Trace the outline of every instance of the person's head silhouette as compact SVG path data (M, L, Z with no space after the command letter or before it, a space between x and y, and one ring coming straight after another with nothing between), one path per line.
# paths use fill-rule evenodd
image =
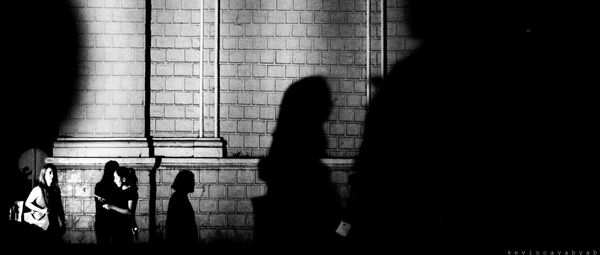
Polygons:
M171 186L175 191L180 192L187 193L191 193L194 191L195 183L195 179L194 175L191 171L187 170L181 170L177 175L172 185Z
M113 176L114 172L119 168L119 163L113 160L109 160L105 165L103 175L101 181L101 182L106 183L112 183L114 177Z
M299 151L313 155L324 156L326 147L325 135L323 129L323 125L328 118L330 114L332 104L331 99L331 93L329 87L325 78L320 76L312 76L300 80L291 84L284 94L280 107L277 125L273 135L273 142L271 147L270 154L278 154L285 153L292 155Z

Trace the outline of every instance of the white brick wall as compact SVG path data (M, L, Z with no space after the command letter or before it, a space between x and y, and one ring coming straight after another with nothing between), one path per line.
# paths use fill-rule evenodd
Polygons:
M228 143L228 156L264 156L269 147L283 93L291 83L307 76L322 75L328 78L332 93L334 107L325 128L330 142L328 152L331 157L350 157L356 155L360 145L365 113L366 46L365 41L365 2L361 0L221 0L220 51L221 119L220 134ZM82 77L83 84L71 117L61 129L61 135L85 137L139 137L144 136L145 0L90 1L76 0L77 17L83 28ZM158 137L197 137L200 129L200 89L204 90L204 135L210 138L213 134L214 44L214 1L205 0L204 22L204 49L200 49L201 2L195 0L153 0L151 19L151 92L150 123L151 135ZM387 0L388 69L396 60L407 55L417 44L410 39L403 11L404 0ZM371 49L372 75L379 75L381 54L380 50L379 1L371 1L372 8ZM204 52L204 66L200 62L201 50Z

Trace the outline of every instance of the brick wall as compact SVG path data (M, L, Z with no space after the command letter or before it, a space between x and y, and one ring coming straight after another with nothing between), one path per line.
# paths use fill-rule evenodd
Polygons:
M145 11L144 1L137 1L115 0L111 1L99 0L71 0L72 5L76 13L76 18L82 32L81 48L80 80L76 98L69 117L63 124L60 131L60 136L101 137L142 137L144 130L144 110L143 106L144 94L144 41L145 35L144 31Z
M200 242L209 243L218 241L241 242L251 242L254 237L254 217L251 199L265 194L266 190L264 182L258 178L256 169L257 159L228 159L218 160L196 159L165 159L156 174L156 218L158 241L164 241L165 225L169 199L172 193L170 186L178 172L185 169L194 172L196 184L194 193L189 195L190 201L195 212ZM92 193L96 182L101 179L103 166L108 159L78 159L52 158L47 161L56 164L59 170L58 174L66 216L68 230L64 237L67 243L95 243L94 223L95 207ZM136 220L140 230L139 243L145 243L149 241L150 189L149 171L154 163L150 158L122 158L118 160L120 164L134 167L139 181L139 201L137 207ZM324 162L330 167L332 182L337 186L342 204L348 197L348 172L351 165L351 160L328 160Z
M360 145L366 111L366 51L366 27L365 2L361 0L220 0L220 134L227 142L228 157L259 157L265 155L270 145L283 93L292 82L310 75L326 76L331 87L334 107L325 128L329 140L328 156L333 157L355 157ZM82 75L77 99L71 115L61 128L61 137L144 137L144 118L150 118L151 135L155 137L195 137L199 135L202 115L204 136L213 136L214 120L214 0L204 0L204 49L200 49L201 10L199 0L153 0L151 16L150 83L151 91L150 116L144 116L145 14L146 0L72 0L83 34ZM388 66L407 55L414 47L404 20L404 0L387 0L387 60ZM371 51L372 75L380 75L381 56L380 1L371 1ZM204 62L200 63L200 52L204 52ZM201 114L201 102L205 108ZM205 95L200 98L201 89Z

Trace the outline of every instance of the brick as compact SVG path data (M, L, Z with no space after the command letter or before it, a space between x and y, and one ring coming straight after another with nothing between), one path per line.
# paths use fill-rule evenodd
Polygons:
M339 28L338 26L328 25L326 26L322 26L322 35L325 37L339 37Z
M166 1L165 3L166 9L180 9L181 7L181 0L164 0Z
M251 128L251 122L249 121L239 121L237 124L237 129L238 133L246 133L250 132Z
M246 191L245 186L238 185L240 186L229 186L228 189L228 193L227 197L230 198L245 198L246 196Z
M276 80L275 91L279 91L283 92L287 90L287 89L291 83L291 80L278 79Z
M307 25L307 36L312 37L319 37L321 34L321 27L318 25Z
M321 55L321 63L325 65L333 65L338 64L338 54L335 52L323 52Z
M235 106L230 106L229 109L229 114L230 118L243 118L244 110L243 112L243 107Z
M262 148L269 148L271 146L272 140L272 136L260 136L259 141L259 147Z
M313 12L304 12L300 13L300 23L303 24L312 24L314 21L314 16Z
M247 38L240 38L238 42L238 47L240 50L245 49L245 50L254 49L253 44L253 39Z
M218 210L217 204L217 200L211 200L204 199L200 200L200 209L199 207L200 212L217 212Z
M225 64L220 66L220 74L225 77L233 77L237 75L237 65L227 65Z
M270 105L279 105L281 101L282 97L282 94L278 93L279 94L269 94L267 98L267 103Z
M226 120L222 120L220 126L221 124L221 130L224 132L234 132L237 130L236 125L237 127L237 123L236 121Z
M299 49L302 50L311 50L312 48L312 40L309 38L299 38Z
M274 62L275 54L271 51L264 51L266 52L261 52L260 62L263 63L272 63Z
M286 43L286 42L285 38L269 38L267 39L268 49L275 50L279 49L280 50L285 49Z
M218 211L227 213L230 212L235 212L236 206L236 202L232 200L220 200L218 203Z
M253 49L259 50L263 50L267 49L267 39L265 38L254 38L252 39L253 43Z
M350 135L362 135L361 125L359 124L347 124L347 134Z
M307 64L320 64L321 60L321 57L319 52L309 52L307 53L306 54Z
M281 64L289 63L291 62L292 52L286 51L277 51L276 54L276 63Z
M258 36L260 33L260 26L256 24L245 24L244 27L244 35L247 36Z
M245 54L245 62L250 63L256 63L260 61L260 52L256 51L246 51Z
M346 13L344 12L334 12L336 13L331 13L330 18L330 23L333 24L345 24L346 22ZM338 27L336 26L338 25L334 26L332 27Z
M252 67L252 76L257 77L263 77L267 76L267 66L261 65L260 66L256 65Z
M354 119L354 110L352 109L340 109L340 120L345 121L353 121Z
M220 171L219 172L219 183L235 183L236 179L236 172L231 170L222 170Z
M299 77L299 67L297 66L286 66L286 72L285 77L288 78L295 78Z
M243 147L243 136L241 135L229 135L228 145L229 144L230 146L228 147L237 148Z
M313 41L313 49L316 50L327 50L328 48L328 41L325 39L319 38L315 38Z
M321 7L322 0L307 0L307 10L321 10L322 5Z
M169 77L165 79L166 87L167 90L183 90L184 86L184 78L178 77Z
M354 142L353 138L349 138L345 137L343 138L339 138L339 148L344 149L350 149L354 148Z
M263 93L259 94L254 94L252 97L252 103L256 105L265 104L267 103L267 95Z
M260 81L260 90L263 91L273 91L274 89L274 81L269 79L269 80L264 79Z
M200 229L199 232L199 236L200 240L204 240L206 242L214 242L217 238L217 234L215 229Z
M189 93L185 93L177 92L179 93L175 93L175 104L188 105L194 104L193 103L193 95Z
M248 135L244 137L244 145L245 147L254 148L258 148L259 146L259 136L255 135Z
M198 179L200 183L216 183L217 181L218 176L218 172L213 170L200 170Z
M128 132L129 130L129 122L125 120L115 120L113 121L112 122L112 127L111 129L113 133L118 134L124 134Z
M75 216L74 218L75 226L73 226L77 229L90 229L94 226L93 225L94 220L92 216Z
M76 185L74 188L74 196L77 197L90 197L92 192L91 189L93 189L89 186L85 185Z
M248 119L258 119L259 117L259 107L249 106L245 107L244 108L244 117Z
M317 24L328 24L323 26L330 27L333 25L330 25L330 18L331 14L328 12L316 12L314 15L314 23Z
M262 0L261 3L261 9L266 10L272 10L276 9L276 0Z
M254 186L246 186L247 192L247 197L250 198L259 197L264 195L265 194L265 190L264 186L260 185L256 185Z
M237 75L239 77L248 77L252 75L252 69L251 65L240 65L238 66Z
M256 10L260 8L260 0L245 0L245 9L248 10ZM236 0L239 1L241 0Z
M257 24L266 23L267 17L266 12L264 11L253 11L252 14L252 23Z
M66 200L66 204L65 209L64 207L66 213L68 213L79 214L83 212L83 204L81 199L71 198L67 199Z
M292 28L292 35L296 37L302 37L306 36L306 32L307 30L305 25L293 25Z
M277 0L276 3L277 10L291 10L293 7L293 0Z
M285 75L285 71L284 66L268 66L267 71L268 78L269 77L284 77Z
M276 36L279 37L287 37L291 36L292 29L292 25L284 24L279 24L277 25L276 26Z
M260 118L265 119L274 119L275 117L275 109L271 107L261 107L260 110ZM268 100L267 101L268 103Z
M252 94L248 93L240 93L236 96L238 97L238 102L241 104L252 104Z
M192 132L193 130L193 120L185 120L177 119L179 120L175 120L175 131L183 131Z
M342 123L331 123L330 126L330 134L340 135L345 134L345 125Z
M246 225L246 216L243 214L239 214L235 215L228 215L228 226L233 227L241 227Z
M250 80L246 80L244 84L244 89L247 91L254 91L258 90L259 86L259 81L257 79L254 79Z
M256 172L252 170L240 170L238 171L237 172L237 183L241 183L239 184L246 183L254 183L255 181L255 174ZM238 186L244 188L245 190L245 186ZM245 194L245 191L242 192Z
M216 186L209 185L209 197L214 198L225 198L226 196L226 186L220 185L214 185Z
M186 76L194 74L193 73L193 64L189 63L176 63L174 66L174 74L177 75L186 75Z
M253 212L253 209L252 202L247 200L245 201L238 201L237 206L237 212L245 213L249 213Z

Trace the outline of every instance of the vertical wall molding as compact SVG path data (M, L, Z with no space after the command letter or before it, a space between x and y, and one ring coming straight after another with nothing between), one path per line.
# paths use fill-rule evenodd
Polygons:
M200 18L201 16L199 45L200 51L200 75L199 73L200 78L199 99L199 127L198 131L199 133L199 137L204 138L204 1L202 0L200 2Z
M215 48L214 71L214 137L217 138L219 137L219 127L220 129L219 120L219 91L220 87L219 76L219 65L220 31L220 0L215 0Z
M371 57L370 50L370 0L367 0L366 3L366 88L367 104L369 104L371 99L371 87L370 82L371 78L370 63L370 55Z
M386 37L387 31L386 32L387 26L387 13L386 0L380 0L381 6L381 25L380 23L381 29L381 64L381 78L384 79L386 75L387 71L387 56L386 52L387 42L387 35Z

